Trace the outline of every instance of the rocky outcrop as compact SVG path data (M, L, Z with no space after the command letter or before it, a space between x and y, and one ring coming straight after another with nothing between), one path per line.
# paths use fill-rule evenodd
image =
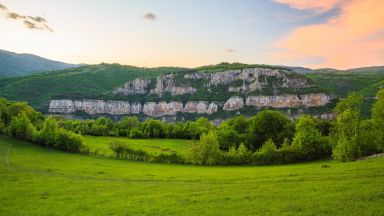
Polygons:
M233 83L239 80L243 81L241 86L230 86L228 89L229 92L241 92L245 93L260 90L268 85L268 77L274 77L275 81L279 83L279 87L284 88L307 88L312 87L310 80L304 78L296 75L283 72L277 69L263 68L247 68L249 69L237 70L230 70L222 72L218 72L211 75L209 85L207 86L214 86ZM187 76L195 79L200 77L195 74L192 76Z
M225 102L225 103L223 107L224 110L236 110L240 109L244 107L244 101L243 97L235 96L230 98Z
M77 111L82 111L92 115L95 114L127 115L130 114L138 114L142 113L148 116L158 117L162 116L171 115L175 115L179 112L206 114L212 114L218 111L219 107L218 103L214 102L210 103L205 101L193 102L187 102L185 107L182 102L172 101L168 103L166 102L148 102L143 105L135 102L131 103L124 101L114 101L92 100L81 100L83 101L75 100L76 101L68 100L53 100L50 102L49 111L51 113L67 113L65 114L74 113Z
M71 100L53 100L50 102L49 111L49 112L54 113L71 113L76 112L77 108L75 107L75 103Z
M144 94L148 93L148 91L147 89L151 82L151 80L141 79L135 79L135 80L125 83L124 85L114 91L113 93L116 94L130 95L135 94Z
M320 93L319 94L315 94L293 95L289 95L267 96L248 96L246 99L246 106L261 107L285 108L295 107L306 106L304 107L322 106L330 102L331 98L329 95Z
M208 103L210 102L204 101L198 101L200 102L194 101L189 101L191 102L187 102L184 108L184 112L189 113L209 114L212 114L218 111L219 107L218 103L214 102Z
M169 102L171 103L161 102L158 103L154 102L148 102L144 104L143 108L143 112L145 115L157 117L165 115L174 115L178 112L182 112L183 110L183 104L180 102Z
M245 103L243 97L237 96L230 97L221 107L221 102L193 101L189 101L184 106L182 102L174 101L168 102L147 102L143 104L135 102L130 103L126 101L114 101L92 100L74 100L51 100L49 108L49 112L54 113L73 113L77 111L82 111L91 114L106 114L117 115L138 114L142 113L146 115L155 117L176 115L179 112L184 113L212 114L219 111L220 107L224 110L238 110L243 108L244 106L265 108L263 107L282 108L307 107L323 106L330 102L332 98L330 95L320 93L316 94L290 95L266 96L249 96L245 98Z
M162 94L167 92L171 93L172 96L187 94L192 94L196 92L197 90L194 88L190 86L175 86L174 77L173 73L162 77L157 77L156 85L155 89L151 89L150 92L152 94L156 94L161 96Z

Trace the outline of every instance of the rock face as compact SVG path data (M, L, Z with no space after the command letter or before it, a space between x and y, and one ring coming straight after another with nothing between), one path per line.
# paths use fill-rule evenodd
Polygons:
M246 99L246 106L261 107L285 108L294 107L298 107L302 106L309 107L318 106L322 106L330 102L330 96L325 94L320 93L318 94L314 94L294 95L290 95L268 96L248 96Z
M303 77L295 76L291 75L291 76L276 69L266 68L247 68L249 69L237 70L230 70L222 72L218 72L211 75L210 79L209 86L213 85L214 86L233 83L239 80L242 81L242 86L230 86L228 89L229 92L252 92L256 90L260 90L268 85L268 77L272 77L281 83L279 87L286 88L307 88L312 87L311 82L307 79L303 79ZM188 76L188 78L198 79L205 78L202 76L195 75L191 76Z
M184 112L189 113L209 114L212 114L218 111L219 105L215 102L211 102L211 103L204 101L198 101L200 102L194 101L190 101L186 103L184 110Z
M142 114L155 117L176 115L178 113L183 113L212 114L222 110L237 110L242 109L246 106L251 107L261 107L284 108L305 107L322 106L328 103L331 99L329 95L319 93L298 95L292 94L284 94L284 92L292 92L291 89L297 89L312 88L305 92L310 92L315 89L310 80L302 76L283 69L265 68L245 68L247 69L231 70L219 72L206 73L202 72L184 72L172 74L168 74L151 79L136 79L125 83L113 91L114 94L122 94L133 99L131 95L139 95L147 101L147 96L154 97L150 94L160 95L159 100L162 100L162 96L166 93L165 97L169 100L169 95L173 96L186 95L182 97L170 97L175 101L167 102L166 101L141 103L137 102L92 100L51 100L49 108L49 112L54 113L73 113L77 111L81 111L91 114L106 114L117 115ZM226 101L214 101L216 96L227 99ZM192 97L186 94L194 94L198 91L202 91ZM185 104L177 100L188 100ZM196 100L195 98L201 98L201 101ZM260 96L248 96L253 95L260 94Z
M52 113L67 113L65 114L73 113L77 111L83 111L89 114L104 114L119 115L138 114L142 113L148 116L158 117L168 115L175 115L179 112L184 113L188 113L211 114L216 112L219 110L219 106L217 103L213 102L210 103L205 101L193 102L187 102L185 106L180 102L174 101L168 102L148 102L143 105L139 103L131 103L124 101L114 101L92 100L81 100L83 101L75 100L76 101L68 100L52 100L50 103L49 112Z
M238 96L234 96L234 97L229 98L226 102L223 107L224 110L236 110L240 109L244 107L244 100L243 98Z
M222 102L194 101L189 101L184 106L182 102L174 101L168 102L146 102L143 105L135 102L131 103L124 101L83 100L82 101L76 100L51 100L49 108L49 112L54 113L73 113L77 111L83 111L89 114L104 114L119 115L138 114L142 113L148 116L159 117L169 115L175 115L180 112L181 113L213 114L219 111L221 107ZM227 100L222 107L223 110L237 110L241 109L245 106L254 107L290 108L297 107L305 107L322 106L330 102L331 96L320 93L318 94L288 95L270 96L249 96L245 98L245 104L243 97L237 96L232 97Z
M112 93L117 94L122 94L126 95L139 94L144 94L148 93L148 91L147 89L149 85L151 82L151 80L139 79L135 79L135 80L125 83L124 85L117 89Z
M143 112L145 115L157 117L165 115L174 115L178 112L182 112L183 110L183 104L180 102L173 102L175 101L168 103L164 102L154 103L156 102L151 102L145 103L143 108Z
M170 94L173 96L187 94L192 94L196 92L197 91L195 88L188 86L181 87L175 86L174 77L173 73L162 77L158 77L156 83L156 88L151 90L150 93L155 93L153 94L161 95L166 92L172 93Z

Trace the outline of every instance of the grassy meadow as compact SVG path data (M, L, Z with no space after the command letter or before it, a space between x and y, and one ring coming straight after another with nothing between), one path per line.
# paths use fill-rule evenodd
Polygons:
M278 166L206 167L182 165L156 164L102 158L90 155L74 154L47 149L24 142L0 137L0 215L201 215L384 215L384 157L348 163L340 163L332 161L324 161ZM94 138L95 146L103 144L102 139ZM92 142L92 138L86 138L86 143ZM172 144L167 144L171 149Z
M88 136L84 136L83 139L85 144L90 148L90 152L105 156L113 156L113 151L109 148L109 144L116 141L127 144L130 147L137 150L140 149L149 153L153 155L157 155L162 153L165 154L179 153L183 154L188 148L188 147L193 141L189 140L175 139L134 139L119 137Z

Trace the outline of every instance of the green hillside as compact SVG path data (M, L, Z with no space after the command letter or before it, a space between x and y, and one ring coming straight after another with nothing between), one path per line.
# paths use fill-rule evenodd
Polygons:
M364 215L381 215L384 202L384 176L382 171L384 167L384 158L380 158L349 163L339 163L331 161L276 166L254 167L250 166L238 167L209 167L144 163L102 158L96 156L66 153L43 148L23 142L0 137L0 215L166 215Z
M39 56L30 54L19 54L3 50L0 50L0 77L9 77L25 75L32 74L44 71L63 70L63 69L79 67L80 65L64 63L43 58Z
M339 96L343 97L347 95L348 92L354 91L359 92L357 91L362 91L366 97L370 97L374 96L377 92L378 89L374 88L370 90L363 90L371 86L375 86L380 82L384 80L384 73L380 72L376 72L374 71L370 72L366 71L367 72L317 72L306 74L306 76L313 80L315 84L332 92Z
M113 89L127 81L140 77L153 77L161 75L165 73L183 70L182 68L142 68L130 66L124 66L116 64L102 64L98 65L83 66L78 68L73 68L55 72L45 73L21 77L7 78L0 79L0 96L14 100L27 101L33 106L38 109L42 109L46 101L54 97L63 98L100 98L100 95L110 93Z
M228 85L213 86L211 90L206 88L207 80L189 80L184 78L184 73L196 72L209 73L229 70L255 67L280 69L288 77L301 79L305 81L310 82L307 78L302 75L292 72L289 68L264 65L250 65L238 63L220 63L222 64L205 66L194 69L179 68L173 67L149 68L143 68L131 66L125 66L117 64L107 64L93 65L53 72L20 77L8 78L0 79L0 96L13 100L27 101L34 107L42 111L50 99L95 99L137 101L154 101L161 100L168 101L172 100L181 101L201 100L214 101L220 100L225 102L229 97L242 94L240 93L228 93ZM152 79L152 85L156 85L156 77L168 73L175 73L175 84L182 86L188 85L200 90L194 94L188 94L176 96L172 96L166 92L160 97L156 95L132 95L128 96L112 94L113 90L120 86L126 82L137 78ZM269 86L262 91L252 92L251 94L262 95L270 95L278 93L308 93L322 91L316 87L303 89L299 89L281 88L281 80L278 80L273 77L266 77ZM242 81L234 84L235 85L242 86Z

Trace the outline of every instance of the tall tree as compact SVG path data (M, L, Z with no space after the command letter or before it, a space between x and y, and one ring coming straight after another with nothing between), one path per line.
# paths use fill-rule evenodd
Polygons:
M359 135L361 119L361 113L360 108L363 102L363 97L356 93L350 93L347 98L340 100L335 109L335 110L338 115L336 121L336 139L337 143L333 150L333 157L338 160L345 162L346 161L353 161L357 159L360 155L359 144Z
M372 119L374 123L376 129L377 135L377 139L376 137L375 142L380 151L384 151L384 89L382 89L378 92L377 96L377 100L374 104L372 110Z

